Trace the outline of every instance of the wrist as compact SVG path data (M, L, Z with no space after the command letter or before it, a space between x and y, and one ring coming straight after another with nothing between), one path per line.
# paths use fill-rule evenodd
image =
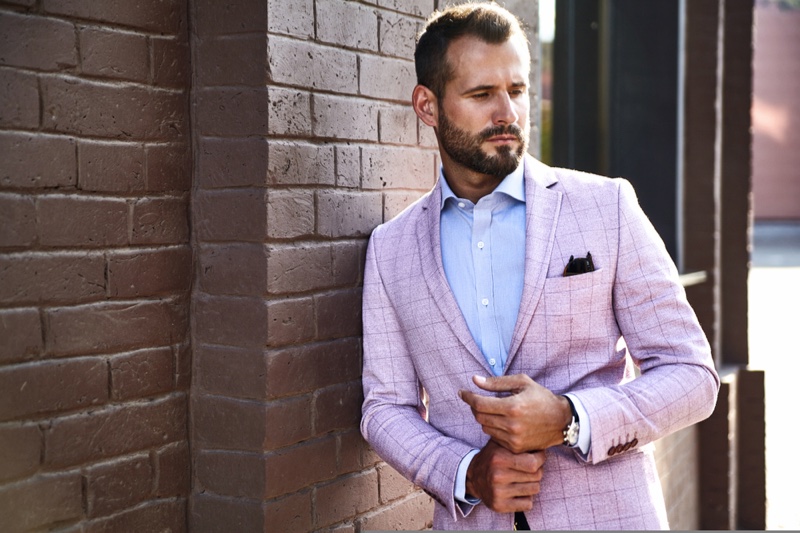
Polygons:
M564 431L567 426L569 426L573 418L572 406L566 396L560 395L557 396L558 402L557 416L556 417L557 422L551 446L559 446L564 444Z

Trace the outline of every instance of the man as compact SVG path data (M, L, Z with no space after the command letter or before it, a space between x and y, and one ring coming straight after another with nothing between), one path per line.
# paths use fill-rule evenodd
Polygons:
M436 499L434 529L650 529L668 527L650 442L708 416L714 408L719 383L704 336L678 282L676 269L626 181L548 167L526 155L529 132L529 53L527 41L514 15L492 4L466 4L432 14L419 38L415 56L418 80L411 99L418 117L435 130L441 157L440 178L432 191L373 233L368 249L364 285L364 393L362 433L382 458ZM634 365L642 374L634 379Z

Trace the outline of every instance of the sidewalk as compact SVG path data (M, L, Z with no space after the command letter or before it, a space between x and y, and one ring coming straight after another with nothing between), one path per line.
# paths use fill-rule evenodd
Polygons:
M765 370L766 390L766 423L767 529L800 530L800 507L796 493L797 477L800 472L795 459L794 443L800 442L800 424L796 423L797 390L800 377L800 224L769 224L757 223L754 228L753 264L749 277L749 342L751 368Z

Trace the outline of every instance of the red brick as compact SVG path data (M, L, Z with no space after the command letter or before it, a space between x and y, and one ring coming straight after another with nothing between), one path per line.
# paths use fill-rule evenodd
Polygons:
M268 91L264 89L249 88L223 89L201 89L196 92L195 117L195 125L197 132L203 135L232 136L265 136L272 133L268 119L270 114L268 96Z
M39 128L39 97L37 77L33 74L0 67L0 126L33 129Z
M75 28L71 23L42 17L5 12L0 12L0 64L52 71L67 70L77 66Z
M78 146L78 161L79 175L78 182L80 190L95 192L138 192L145 190L144 150L140 144L124 143L96 143L85 141L81 141Z
M199 297L195 299L194 320L194 337L196 341L232 346L260 348L266 346L267 336L266 330L267 318L266 306L261 298L229 297Z
M183 301L172 302L167 300L130 303L103 303L61 308L50 308L45 311L47 352L56 355L65 355L87 353L105 353L145 347L166 346L182 341L187 333L187 309Z
M393 468L386 464L378 466L380 503L384 504L405 496L415 490L414 484L409 481L400 474Z
M221 3L216 0L198 0L195 5L195 28L199 35L204 36L210 34L215 35L245 33L265 33L267 29L267 4L262 0L233 0Z
M195 490L204 493L212 493L240 498L258 499L263 497L265 482L264 455L260 453L248 453L229 451L200 451L195 458Z
M187 200L178 198L170 199L145 199L137 201L133 205L131 244L180 244L188 242L189 234L189 225Z
M188 497L191 486L191 469L188 443L180 443L157 450L154 461L156 472L155 496L160 498L181 497Z
M153 296L173 293L188 295L192 274L192 253L187 245L173 248L110 253L108 257L108 280L109 294L114 297L128 297Z
M128 204L122 199L107 199L72 196L53 195L38 197L37 204L39 243L46 246L84 246L99 247L128 244Z
M381 193L347 192L335 190L331 191L318 191L317 196L317 234L328 237L348 237L369 236L374 228L382 222L383 210Z
M264 190L246 189L244 190L203 192L196 195L193 202L193 207L195 215L193 229L196 233L199 240L208 242L213 241L241 241L262 242L265 238L267 229L266 202Z
M161 446L174 442L185 441L187 437L187 403L184 394L140 404L133 404L96 409L87 413L56 419L45 432L45 448L44 463L51 468L59 468L112 457Z
M37 303L75 303L96 300L104 297L106 290L104 277L105 273L105 260L101 254L58 254L27 253L8 255L0 258L0 302L14 304Z
M262 34L252 34L248 35L201 38L197 43L196 63L194 67L196 72L196 83L200 86L240 86L263 87L267 80L267 38Z
M307 144L293 141L291 142L270 142L269 147L269 157L268 178L270 184L284 185L333 185L335 181L334 162L334 151L331 146Z
M270 35L275 33L291 35L303 38L312 38L314 35L314 4L313 0L268 0L268 28Z
M295 243L284 245L269 245L268 250L267 269L269 294L289 294L339 286L354 283L358 278L358 266L349 262L352 247L339 247L321 243Z
M231 187L245 187L262 186L266 185L268 145L266 140L257 138L235 139L209 139L201 138L197 154L198 163L197 180L201 188L209 189Z
M363 394L360 380L346 384L333 386L316 392L314 406L314 422L315 434L319 435L336 430L358 427L361 417L361 407L363 400Z
M38 427L34 425L0 424L0 482L5 482L33 474L39 467L42 443L42 436Z
M305 443L270 454L265 457L265 480L266 484L264 496L268 498L295 492L314 483L331 479L335 476L336 468L336 440L332 437L327 437L322 439Z
M8 531L27 531L41 528L54 523L80 519L83 516L81 478L78 472L38 476L20 483L0 487L0 514L3 518L3 528Z
M420 491L390 507L384 507L374 512L368 514L358 520L361 530L421 530L430 529L432 525L434 502L430 497Z
M193 385L200 391L231 397L261 399L266 398L266 385L265 381L266 367L266 359L261 349L247 349L213 346L206 346L201 344L194 347L194 357L196 361L196 367Z
M314 233L315 222L314 193L310 190L302 190L292 189L290 190L269 190L267 197L267 220L268 236L273 239L286 239L309 236Z
M42 8L45 12L79 18L92 20L104 23L110 23L144 29L157 33L177 34L186 23L186 7L182 2L158 0L142 0L133 4L125 0L107 0L99 4L91 0L42 0Z
M190 340L187 336L183 342L173 347L175 360L174 367L175 368L174 383L175 390L180 391L187 391L191 385L192 377L192 363L193 355Z
M25 196L0 193L0 247L8 248L30 246L36 241L36 222L35 205L33 199Z
M378 476L376 471L371 471L339 479L329 484L321 486L316 489L316 502L315 511L317 527L330 525L354 517L371 509L378 505Z
M374 466L382 462L381 458L374 452L362 437L359 429L353 429L337 435L338 445L338 456L339 474L351 473L362 470L366 468Z
M317 326L317 339L327 339L361 335L362 324L361 305L362 288L357 288L315 295L315 322Z
M127 85L108 85L83 80L56 78L42 78L41 83L43 114L43 128L52 131L122 140L159 140L170 141L183 138L188 130L188 105L186 95Z
M0 313L0 337L3 341L0 345L0 364L4 364L28 360L37 357L43 350L43 340L40 316L37 309L2 309Z
M313 134L317 137L351 140L378 141L378 111L373 101L335 95L315 94L313 110ZM402 166L403 172L410 172L406 161ZM386 149L382 145L381 150Z
M311 491L305 491L288 495L282 498L268 501L264 503L265 533L302 533L313 530L312 525L312 510Z
M148 145L145 150L146 154L146 182L148 191L159 192L188 192L191 187L191 153L188 145L180 143L162 145Z
M76 145L74 139L39 134L35 135L7 132L0 132L0 152L4 156L0 160L0 184L6 188L71 188L75 186L77 178L76 153Z
M111 380L111 399L116 401L155 396L172 390L174 382L174 357L171 348L155 348L110 357L109 363Z
M272 398L305 393L328 386L358 379L361 373L360 339L343 339L341 340L288 348L271 352L267 356L267 370L266 379L268 392Z
M313 339L315 334L314 305L313 299L309 297L289 298L267 301L267 320L268 344L272 347L293 344L299 344Z
M320 41L347 47L373 51L378 51L378 19L376 10L370 8L354 2L343 2L335 0L317 0L316 9L325 15L316 18L316 37Z
M219 497L207 492L197 492L192 497L191 511L189 517L190 531L197 533L215 533L229 531L245 532L265 531L265 527L271 527L265 524L265 515L260 501L248 500L237 498Z
M0 420L8 420L36 416L48 413L73 410L103 403L108 399L108 368L105 360L94 358L80 358L67 360L30 363L0 369L0 390L5 391L0 400Z
M262 244L239 244L201 245L198 254L200 263L199 276L200 288L207 293L217 295L223 295L258 296L266 293L266 252Z
M107 78L140 81L147 81L150 72L148 42L146 35L91 28L82 28L79 32L79 43L81 59L81 73Z
M86 483L87 517L92 518L108 515L136 505L151 496L154 476L148 455L140 455L133 457L126 457L111 463L97 465L87 468L84 475Z
M182 533L186 531L186 502L181 499L172 499L168 500L157 500L125 511L119 514L106 518L95 520L87 523L84 529L84 533L148 532L153 531L176 533Z
M153 76L153 84L158 87L183 88L188 90L191 80L190 58L188 42L183 38L177 39L170 37L150 36L152 54Z

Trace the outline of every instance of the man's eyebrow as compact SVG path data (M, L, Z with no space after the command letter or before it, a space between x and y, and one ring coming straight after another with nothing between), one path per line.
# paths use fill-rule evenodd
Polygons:
M462 94L468 94L477 92L493 90L498 87L495 85L490 85L480 85L470 88L466 89ZM525 81L512 82L511 87L516 88L522 88L527 87L528 83Z

